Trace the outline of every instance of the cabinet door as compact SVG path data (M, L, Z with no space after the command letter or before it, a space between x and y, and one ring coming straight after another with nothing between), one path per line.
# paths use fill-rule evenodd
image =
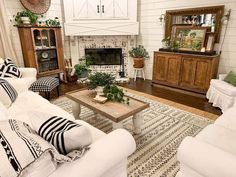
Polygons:
M180 85L186 87L191 87L189 88L193 87L194 83L195 74L196 68L196 60L195 62L194 58L184 57L182 59L182 70L180 78L181 82L180 80Z
M154 61L153 76L153 80L164 82L171 85L177 86L179 82L180 71L181 63L181 56L175 55L161 54L155 53Z
M169 57L168 55L168 59L167 76L167 82L174 85L178 85L179 81L180 74L181 60L181 56L170 55Z
M162 81L166 81L167 76L167 72L168 60L166 56L164 55L160 55L156 53L155 52L154 58L153 73L153 80Z
M200 90L205 90L205 92L208 88L209 84L208 80L209 82L209 77L211 77L210 74L210 66L211 62L208 60L203 59L199 59L197 60L196 61L196 71L195 75L194 84L195 88L202 89Z
M114 0L114 17L117 18L127 18L128 16L128 0Z
M104 18L113 18L114 16L114 0L101 0L101 8L100 6L101 10L101 17Z
M73 15L75 19L86 18L88 18L88 0L73 0L73 10L74 14Z
M73 0L73 9L74 15L73 15L75 19L97 19L101 17L101 1L99 0Z
M206 91L208 87L209 83L210 71L210 66L211 62L208 60L203 58L201 59L193 58L183 57L182 62L182 68L181 81L180 85L186 87L194 89L198 89L201 91Z

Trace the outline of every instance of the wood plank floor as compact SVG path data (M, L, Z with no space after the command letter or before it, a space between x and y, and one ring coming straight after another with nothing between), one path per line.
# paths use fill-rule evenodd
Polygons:
M157 87L152 85L150 80L143 81L143 80L138 78L136 82L132 81L130 83L121 85L124 87L130 89L147 94L151 95L149 96L155 96L151 99L157 97L157 101L161 98L165 100L167 100L166 103L175 107L182 107L177 105L183 105L194 108L201 111L210 113L214 115L221 115L221 113L220 109L212 107L212 105L208 103L207 99L203 97L201 98L202 97L193 96L188 94L182 93L164 88ZM83 86L79 84L75 83L62 83L60 86L60 96L61 96L70 91L72 91L78 89L83 88ZM55 89L51 95L51 98L57 98L57 94ZM215 116L211 116L214 117L211 119L215 119ZM187 107L183 108L187 110ZM212 117L210 116L206 116L210 118Z

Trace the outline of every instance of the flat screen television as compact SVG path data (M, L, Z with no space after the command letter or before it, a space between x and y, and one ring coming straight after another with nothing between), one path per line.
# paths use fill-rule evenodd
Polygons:
M92 65L122 65L122 48L86 48L85 51L85 55L90 55L92 58Z

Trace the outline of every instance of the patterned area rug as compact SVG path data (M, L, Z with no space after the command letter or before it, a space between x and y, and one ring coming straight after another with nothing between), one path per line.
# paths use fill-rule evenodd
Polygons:
M137 146L137 151L128 158L128 177L174 177L179 169L179 163L176 157L177 150L182 140L187 136L195 136L206 126L213 122L212 120L186 112L150 99L130 93L127 93L127 95L146 102L150 103L150 108L143 111L143 119L144 121L141 135L134 135ZM99 117L95 122L93 118L93 112L87 108L82 107L81 115L81 119L91 124L106 133L112 132L112 122L103 117ZM67 111L67 112L72 113L71 100L65 97L62 97L52 102L55 104ZM125 127L132 127L132 119L130 118L122 122ZM131 134L133 130L129 130Z

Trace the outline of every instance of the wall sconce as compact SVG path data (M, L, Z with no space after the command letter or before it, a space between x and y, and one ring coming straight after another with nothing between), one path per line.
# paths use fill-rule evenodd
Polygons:
M222 23L226 24L225 25L224 31L222 33L222 41L219 48L219 54L223 53L222 52L222 48L225 40L226 33L228 28L229 21L231 14L231 9L229 9L227 13L227 14L224 15L222 19Z
M227 14L224 15L222 19L222 21L229 21L231 14L231 9L229 9L227 13Z
M165 22L166 16L165 14L161 14L159 18L160 24L163 25L164 23L163 24L164 20Z

